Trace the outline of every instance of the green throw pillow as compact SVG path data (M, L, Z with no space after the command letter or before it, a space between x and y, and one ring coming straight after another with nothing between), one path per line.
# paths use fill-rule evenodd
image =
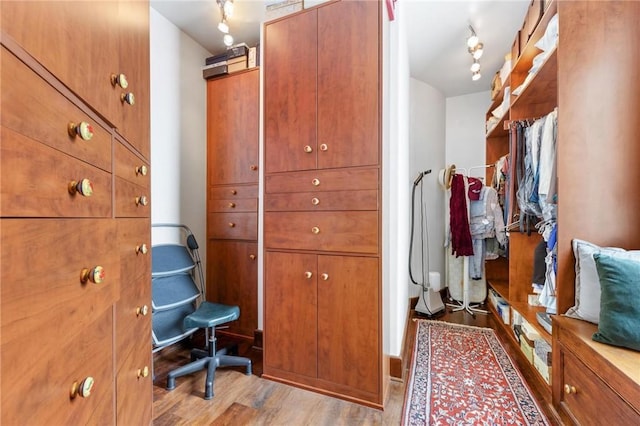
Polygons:
M592 337L595 341L603 343L632 349L640 351L640 261L621 258L615 256L596 253L594 257L601 287L600 314L598 330Z

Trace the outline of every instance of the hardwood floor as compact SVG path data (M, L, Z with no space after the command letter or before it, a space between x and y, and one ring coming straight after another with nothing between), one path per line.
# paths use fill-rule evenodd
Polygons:
M251 347L251 342L219 334L218 347L237 342L240 355L250 357L253 362L253 375L247 377L241 368L228 367L217 370L214 385L214 398L208 401L203 399L205 371L176 379L176 388L170 392L165 389L167 372L190 361L189 348L179 344L156 353L154 357L154 425L370 425L399 425L401 420L406 383L391 381L388 398L384 412L260 378L262 371L262 350ZM455 323L495 328L492 315L476 314L475 318L463 311L451 313L448 308L446 313L434 319ZM525 375L535 396L551 420L550 395L536 388L535 381ZM415 321L409 320L408 324L405 373L408 371L415 334ZM526 361L522 355L498 329L498 335L505 344L507 351L517 366ZM411 318L426 318L412 310Z

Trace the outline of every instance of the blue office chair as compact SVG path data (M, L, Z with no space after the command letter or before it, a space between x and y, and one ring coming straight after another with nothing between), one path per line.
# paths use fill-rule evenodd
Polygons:
M216 368L226 366L246 366L246 374L251 376L252 366L250 358L228 355L229 348L216 349L215 327L239 319L240 307L209 302L205 300L205 288L197 241L188 226L177 224L153 224L153 228L159 229L170 236L168 239L177 243L165 243L152 246L152 332L154 352L185 339L200 329L204 329L207 345L205 349L193 349L191 353L191 362L168 373L166 390L174 390L176 378L202 370L207 369L204 398L208 400L213 397L213 386Z

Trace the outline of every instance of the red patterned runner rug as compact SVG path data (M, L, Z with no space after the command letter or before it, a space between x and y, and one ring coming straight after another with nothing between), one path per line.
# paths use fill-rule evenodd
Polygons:
M515 367L492 329L467 326L436 321L418 320L418 324L410 374L404 405L402 425L549 425L547 418L543 414L519 372Z

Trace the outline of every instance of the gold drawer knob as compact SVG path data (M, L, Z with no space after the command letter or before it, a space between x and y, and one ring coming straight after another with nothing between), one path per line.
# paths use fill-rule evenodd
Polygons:
M148 204L148 199L146 196L142 195L143 196L136 197L135 202L136 206L147 206Z
M321 275L321 279L325 281L327 281L329 279L329 275L326 273L322 273Z
M313 274L312 272L308 271L307 270L304 274L305 278L310 279L312 278Z
M320 183L319 179L315 178L314 178L311 183L315 186L319 186L320 184Z
M312 198L311 202L313 205L317 205L321 202L320 201L319 199L314 197L315 198Z
M146 316L148 313L149 309L147 305L143 305L136 308L136 316Z
M93 127L87 122L83 121L79 123L69 122L68 125L68 132L70 136L75 137L77 134L82 140L89 141L93 137L94 133Z
M89 376L79 382L75 380L72 385L70 391L70 395L72 399L78 396L85 398L90 396L92 389L94 385L94 379Z
M105 269L101 266L96 266L90 269L88 268L83 268L81 271L80 279L83 284L87 283L89 281L96 284L100 284L104 281L105 277Z
M122 89L126 89L128 87L128 83L127 79L125 75L121 73L122 74L112 74L111 77L111 83L114 87L119 85Z
M143 254L143 255L148 253L148 248L146 244L144 242L143 244L136 246L136 254Z
M135 103L135 97L133 93L129 92L127 93L122 93L121 96L121 100L122 102L133 106Z
M235 223L231 222L229 222L228 225L230 228L234 228L236 225Z
M258 169L257 165L251 165L250 168L250 170L255 171Z
M249 256L250 260L254 260L256 259L256 255L252 254L250 255Z
M575 394L577 393L577 389L573 386L568 384L565 384L564 387L565 394L569 395L571 394Z
M136 166L135 171L136 175L139 175L146 176L148 172L148 169L146 165Z
M317 235L318 234L320 233L320 228L316 226L314 226L311 230L312 233Z
M230 190L230 192L232 195L236 195L237 193L238 192L234 189Z
M69 182L68 186L68 190L70 194L75 195L77 192L83 196L88 197L93 194L93 185L90 180L85 178L78 181L73 180Z
M236 204L232 202L231 201L228 205L229 208L235 208L236 206Z
M138 369L137 372L137 377L140 378L145 378L149 376L149 368L148 366L144 366L142 369Z
M323 151L327 151L328 149L328 148L327 144L324 144L324 143L320 145L320 150Z
M305 145L304 148L304 152L306 153L310 153L314 150L313 149L310 145Z

